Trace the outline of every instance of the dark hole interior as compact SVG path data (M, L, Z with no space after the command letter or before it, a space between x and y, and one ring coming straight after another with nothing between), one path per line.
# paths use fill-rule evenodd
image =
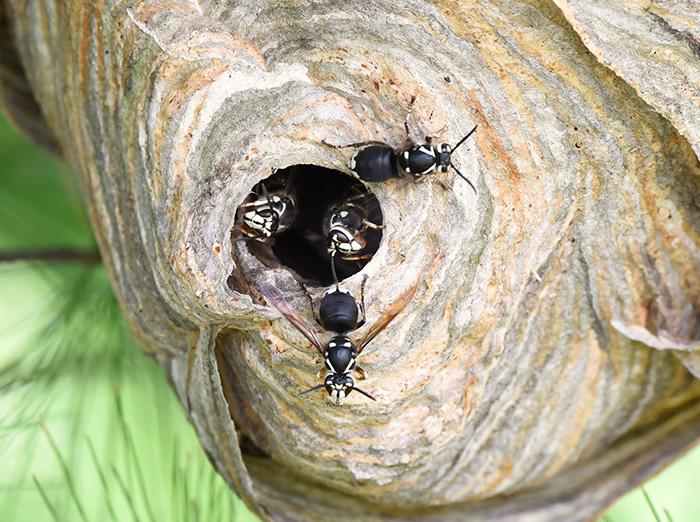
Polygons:
M260 194L282 191L296 201L296 217L292 226L264 241L255 240L246 242L252 254L268 266L286 266L305 283L326 286L332 285L331 257L327 249L328 224L331 213L343 202L350 201L364 209L368 221L378 225L383 225L383 216L377 199L361 182L339 171L312 165L296 165L277 171L254 187L251 193ZM340 281L360 271L377 251L382 237L382 231L366 227L361 233L366 241L366 246L362 254L367 258L356 260L346 260L336 255L335 268Z

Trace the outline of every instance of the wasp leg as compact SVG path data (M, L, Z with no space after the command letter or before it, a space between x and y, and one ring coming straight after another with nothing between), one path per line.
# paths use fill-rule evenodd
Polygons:
M363 224L367 227L377 230L386 228L386 225L382 224L383 225L379 225L367 220L363 220Z
M368 372L361 367L359 366L355 366L355 370L358 374L360 380L366 380L369 376Z
M242 235L236 238L237 242L251 241L255 241L255 240L263 242L268 238L262 234L258 233L253 235L250 235L243 226L235 225L234 229L236 233Z
M364 295L365 285L368 279L368 275L365 275L361 284L360 293L360 300L359 307L361 314L361 319L358 323L357 328L359 328L364 325L366 320L366 316L364 302Z
M386 145L386 143L380 141L372 140L350 143L345 145L341 145L333 144L325 140L321 140L322 144L331 148L337 149L362 147L366 145Z
M363 255L345 256L341 256L342 259L346 261L359 261L369 259L373 256L366 254L368 255Z
M316 321L320 324L320 321L317 312L316 308L315 308L313 299L311 295L304 284L300 284L303 290L309 301L310 306L312 313L312 315Z

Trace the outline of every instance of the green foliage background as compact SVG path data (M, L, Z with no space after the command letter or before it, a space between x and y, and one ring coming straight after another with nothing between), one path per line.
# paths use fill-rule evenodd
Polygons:
M181 407L157 365L140 352L127 331L103 267L80 264L0 263L0 502L0 519L7 521L219 521L247 522L256 520L211 467ZM75 181L65 165L12 132L7 123L0 118L0 251L70 247L94 251L95 245ZM700 447L645 485L648 500L640 488L625 496L604 518L615 522L700 521Z

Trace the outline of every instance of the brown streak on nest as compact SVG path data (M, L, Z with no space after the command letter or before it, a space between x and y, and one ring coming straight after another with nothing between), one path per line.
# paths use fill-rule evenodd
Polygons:
M672 35L673 37L687 45L690 50L695 56L696 58L700 59L700 43L691 33L674 28L665 18L645 7L645 10L656 24L664 31Z
M479 126L480 131L475 135L475 139L480 142L479 150L486 163L490 170L498 170L498 165L503 165L508 175L510 181L521 181L522 175L503 145L495 131L491 127L489 123L483 116L484 110L477 94L474 90L468 90L467 95L473 108L473 112L476 116ZM482 133L481 128L487 138L481 138Z

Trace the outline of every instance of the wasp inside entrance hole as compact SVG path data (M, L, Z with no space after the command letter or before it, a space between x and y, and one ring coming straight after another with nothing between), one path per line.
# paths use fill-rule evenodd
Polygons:
M312 165L295 165L278 171L253 187L250 194L239 208L235 233L240 248L244 240L251 253L266 265L275 267L286 266L304 283L329 287L334 281L331 270L331 256L340 281L360 271L377 251L382 238L383 216L378 199L361 182L339 171Z

